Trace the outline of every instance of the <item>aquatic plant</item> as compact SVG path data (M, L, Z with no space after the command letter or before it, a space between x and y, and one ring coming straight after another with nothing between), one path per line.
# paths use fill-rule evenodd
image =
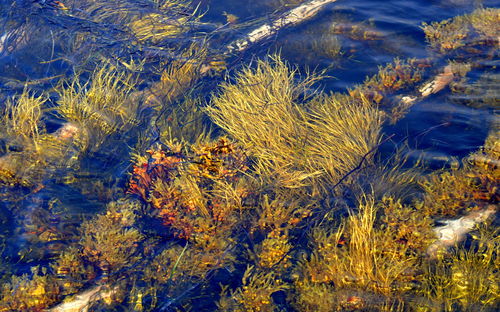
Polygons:
M83 82L78 76L58 89L60 97L56 109L58 114L77 128L77 142L82 151L88 150L96 150L112 133L127 131L133 126L138 124L138 112L140 101L132 95L137 81L131 74L119 71L109 65L105 65L93 72L89 82Z
M199 78L201 68L203 61L207 56L207 49L203 48L192 46L185 50L183 56L178 60L174 60L167 64L165 64L165 68L161 73L160 81L151 86L146 92L146 97L145 104L160 110L166 109L170 105L172 105L174 100L193 86L193 84L197 78Z
M272 272L266 273L257 271L255 273L255 267L249 266L245 271L242 280L242 286L235 291L231 291L230 294L226 294L226 289L223 288L223 292L221 298L218 303L219 310L224 311L250 311L254 312L263 311L275 311L277 307L273 302L272 295L287 288L287 285Z
M126 267L133 265L139 258L136 252L139 242L143 239L143 235L134 227L135 217L135 212L138 208L137 203L128 201L124 202L112 202L108 205L105 214L99 214L96 218L84 222L80 229L82 234L80 243L82 247L82 253L84 257L93 263L101 270L104 275L108 275Z
M285 195L277 193L275 199L271 200L268 195L263 195L259 200L259 205L256 210L257 216L251 227L251 233L252 237L258 237L262 235L263 239L253 241L254 248L252 256L260 269L271 269L275 272L285 272L291 265L293 244L290 240L293 238L292 231L297 228L302 221L312 215L313 205L298 198L294 200L291 199L290 194Z
M79 248L75 246L72 246L62 252L56 261L51 264L51 268L57 277L57 281L60 286L62 296L63 295L71 295L82 289L85 284L97 276L93 267L85 262L84 259L83 254Z
M498 231L490 226L481 226L478 234L473 235L474 240L469 247L461 247L456 249L449 255L440 255L435 263L428 264L422 283L421 293L439 305L430 311L455 311L456 309L471 310L481 309L487 311L494 311L499 302L499 297L498 254L499 248Z
M15 99L11 99L7 100L4 112L0 120L5 126L0 131L0 135L6 140L7 148L11 151L0 157L0 182L6 185L11 185L32 186L38 182L43 170L42 168L48 165L49 157L53 155L57 145L61 146L66 145L62 142L54 142L57 140L50 140L51 136L46 133L45 125L42 120L46 100L44 96L38 96L31 94L26 87L21 94ZM60 153L55 156L62 156ZM9 148L11 146L16 148Z
M453 94L451 94L449 98L454 102L469 106L475 108L485 109L490 108L498 108L500 95L497 86L500 82L500 75L492 72L484 72L476 81L463 81L456 84L452 87Z
M394 198L404 202L411 200L421 192L419 184L422 175L423 167L419 160L410 166L410 162L406 153L406 148L396 149L391 157L383 160L378 156L374 157L373 165L359 170L357 179L349 186L354 194L371 193L375 199L380 200L384 198Z
M284 7L294 7L299 5L306 1L304 0L273 0L271 1L265 1L265 5L267 5L277 9L280 9Z
M334 22L330 24L328 31L329 33L338 35L342 35L354 40L378 40L383 39L383 34L377 30L372 20L357 23L350 21L344 17L340 15L335 15Z
M380 104L385 99L387 95L392 95L399 91L403 90L421 81L422 77L422 70L419 65L419 62L415 60L401 60L397 58L392 62L383 67L380 65L378 73L366 79L364 83L357 86L349 91L349 96L359 99L365 99ZM401 118L401 114L395 114L398 110L398 105L392 108L394 117ZM390 102L384 101L383 104L391 104Z
M206 251L188 243L183 246L176 244L170 244L160 253L153 258L147 265L139 278L141 279L130 293L129 300L136 306L141 306L145 310L152 310L160 308L165 302L173 304L177 301L187 303L191 302L190 298L185 298L186 294L195 288L206 283L208 279L217 269L224 268L230 269L231 263L234 259L230 252L220 252L213 250ZM166 246L158 246L162 248Z
M342 46L340 41L338 37L328 35L324 35L317 40L313 41L312 46L312 51L316 51L325 56L331 59L335 59L341 56L342 50Z
M35 259L46 267L27 275L4 271L0 311L47 309L64 299L50 311L85 310L185 310L189 309L239 311L374 311L494 309L498 305L497 230L472 230L495 212L498 201L498 133L494 130L481 150L461 161L460 167L432 172L422 177L420 165L408 166L398 150L395 157L378 156L377 148L391 138L382 139L382 124L400 119L411 104L399 101L402 91L421 99L455 84L476 63L454 58L423 90L412 88L424 77L423 68L433 65L433 61L396 59L347 93L325 94L315 87L323 74L301 75L276 55L243 68L233 81L222 83L204 111L205 96L197 92L214 80L197 82L211 68L224 67L227 55L212 56L206 43L189 46L174 39L198 40L189 26L196 17L183 1L124 2L70 1L58 7L52 21L66 20L84 25L76 40L84 44L84 33L111 32L98 43L88 39L89 45L117 45L117 50L95 54L87 64L76 62L74 69L90 66L97 59L109 59L100 69L78 75L56 86L56 94L47 101L28 90L7 104L1 136L0 181L6 194L17 185L29 186L31 193L7 204L19 227L7 232L7 243L21 237L23 246L9 246L9 252L18 257L20 272ZM433 225L447 215L461 219L442 221L448 225L469 217L467 227L445 252L431 255L429 248L442 241L442 227ZM70 203L83 195L96 210L106 202L108 207L94 216L62 220L74 211L62 211L60 220L52 209L60 199ZM497 43L486 25L496 20L495 9L470 18L467 36L482 38L481 47ZM380 35L367 23L334 24L329 31L356 40L377 40ZM457 36L454 27L438 26L436 32L446 33L469 53L477 46ZM338 40L325 38L317 47L332 55L338 53ZM123 175L131 167L126 196L122 194ZM55 119L44 111L47 102L54 101ZM223 50L236 52L249 46L249 42ZM128 143L137 147L129 165ZM151 81L150 72L156 71L159 82ZM129 61L120 58L135 50ZM52 124L53 120L61 121L58 130ZM208 126L223 128L209 133ZM204 119L206 111L214 122Z
M422 29L424 30L427 40L432 48L441 53L449 53L467 47L478 45L490 45L494 46L498 44L498 38L496 38L499 31L498 25L500 21L500 17L499 10L495 8L480 8L469 14L438 22L432 22L431 24L423 23Z
M52 275L48 274L47 270L43 268L33 267L31 273L20 276L13 276L10 282L2 285L0 296L0 311L39 311L47 308L58 301L61 295L59 287L56 280Z
M298 34L294 32L287 34L280 40L278 49L283 57L290 61L297 61L312 66L317 66L322 59L327 63L333 62L332 67L340 63L345 53L342 40L340 36L329 34L320 24L320 26L313 24L302 32ZM318 32L322 32L325 34L318 36Z
M462 162L462 167L431 174L421 181L421 185L425 191L425 204L423 208L427 215L455 216L464 212L478 210L489 204L498 202L498 186L500 178L500 169L497 162L500 158L496 141L498 137L497 132L492 132L488 137L483 151L476 152Z
M196 98L189 95L188 96L174 104L166 106L160 116L156 119L155 124L158 128L159 136L162 142L168 142L174 140L175 138L192 144L201 141L208 141L211 134L211 126L207 124L207 118L203 109L203 100L200 98Z
M391 240L409 248L403 251L407 254L411 253L415 255L421 255L436 238L432 225L432 220L424 214L423 203L419 202L415 202L411 205L404 205L400 200L396 200L391 197L386 197L381 200L379 209L383 209L383 214L381 228L392 235ZM402 253L402 257L407 256Z
M167 38L171 38L185 32L190 29L185 24L190 19L186 16L180 15L175 19L171 16L166 16L156 13L150 13L134 21L128 25L136 40L142 43L149 42L153 44L158 44Z
M499 28L498 23L500 20L500 11L495 8L483 8L476 10L469 15L470 23L475 30L483 36L487 38L493 38L498 35Z
M339 306L339 300L334 286L330 283L319 283L315 280L311 280L306 278L302 279L300 275L296 275L296 280L293 286L295 291L289 294L289 299L297 310L302 311L312 311L325 312L334 311L334 307ZM317 299L321 297L321 301Z
M4 113L2 114L1 121L4 126L5 135L22 140L19 144L28 145L34 144L36 149L36 143L40 136L45 133L45 126L41 120L43 112L43 108L46 100L43 96L37 96L29 92L27 88L25 88L15 101L12 99L7 100L5 107Z
M7 186L14 186L33 187L36 181L33 175L39 174L38 168L39 162L39 158L33 155L27 155L32 157L27 158L23 155L19 153L10 154L0 157L0 184Z
M236 79L236 84L223 83L219 95L214 98L207 111L214 122L221 127L237 140L257 158L255 169L256 173L288 188L310 187L313 193L319 192L321 188L335 183L347 172L356 166L360 159L378 142L381 119L378 111L370 106L351 101L342 102L333 96L316 96L309 104L309 113L298 104L300 96L308 100L307 91L319 77L310 75L297 82L295 81L296 71L289 68L279 57L275 56L270 60L258 61L256 68L244 68Z
M299 310L305 309L310 310L318 308L322 311L360 308L370 301L379 309L385 305L393 305L395 294L412 289L410 281L417 277L418 262L416 254L408 253L410 247L398 238L398 228L385 227L390 224L377 226L376 215L377 208L373 199L365 198L360 202L357 215L352 215L335 230L327 230L317 226L313 229L312 236L313 251L309 256L301 260L295 270L294 292L290 299ZM328 300L324 303L315 302L311 296L301 292L323 293Z
M239 182L242 174L246 169L246 157L241 150L222 138L218 142L207 145L203 144L193 147L194 154L183 154L183 148L181 144L170 144L171 153L160 149L149 151L150 158L138 158L130 181L128 193L139 195L142 199L151 204L166 225L172 227L176 236L189 239L195 243L210 248L212 243L225 245L229 242L223 242L219 236L231 230L237 220L235 216L242 208L242 201L246 194L245 190Z
M464 19L463 18L455 18L453 23L451 19L438 22L434 22L429 25L429 24L424 23L422 27L426 35L426 39L427 39L431 46L437 49L441 52L446 52L450 50L456 49L465 45L464 39L468 36L468 29L463 26Z

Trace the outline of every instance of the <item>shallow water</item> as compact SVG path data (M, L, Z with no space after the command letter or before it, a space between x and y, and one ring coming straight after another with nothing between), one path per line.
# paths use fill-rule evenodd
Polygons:
M79 8L77 1L2 1L0 5L0 109L4 112L10 99L26 90L44 96L47 100L41 120L49 135L56 135L66 123L64 116L52 112L59 102L61 85L77 73L83 78L80 93L89 88L85 83L100 60L110 60L120 66L144 59L146 64L132 73L141 77L136 89L146 90L160 80L161 69L193 42L206 42L214 58L229 43L288 9L282 1L258 0L251 1L193 0L192 6L204 14L187 33L161 42L177 47L171 50L132 41L124 32L124 28L114 27L116 16L103 15L98 23L91 19L101 12ZM438 69L448 61L430 49L421 26L425 23L443 20L470 13L479 7L500 8L500 1L441 0L437 1L338 0L324 9L313 19L297 26L281 30L275 36L253 46L248 51L228 57L224 69L200 80L197 91L202 90L201 99L208 103L225 77L234 80L235 73L269 54L279 53L290 66L296 66L302 73L308 71L324 72L325 78L311 88L309 92L346 92L376 73L380 67L398 58L428 59ZM0 268L0 282L7 283L13 275L35 274L32 268L37 265L49 267L67 246L79 241L78 228L84 220L90 220L105 209L107 203L123 198L132 169L131 151L143 152L161 140L154 123L138 120L133 131L114 134L101 146L88 146L91 152L79 158L66 153L64 167L52 166L55 160L49 159L45 167L14 168L33 181L33 185L0 182ZM497 84L499 75L498 49L467 74L466 87L472 86L478 91L474 94L460 92L464 85L458 85L453 93L449 87L418 102L397 123L383 125L383 134L391 140L384 141L377 153L378 159L389 160L397 149L409 159L405 167L421 164L424 172L456 166L458 160L480 149L488 135L498 124L499 93ZM181 237L175 238L162 227L161 222L151 217L143 232L150 240L135 244L133 248L160 241L185 246ZM134 294L124 294L128 301L114 308L100 306L97 310L142 310L135 301L145 282L136 277L130 277L128 286ZM5 160L0 167L8 161L17 164L9 159L9 155L23 150L23 141L0 131L0 156ZM212 287L224 282L226 275L244 271L246 263L236 261L232 266L206 277ZM215 305L200 286L200 280L189 305L206 310L215 310ZM177 292L170 298L160 298L156 310L189 309L176 302L190 296L188 288L186 294ZM108 272L99 265L94 277L76 287L82 290L106 282ZM142 11L139 16L150 14L153 1L123 1ZM291 309L281 291L272 296L282 310ZM146 120L156 112L150 107L144 106L138 115ZM439 71L430 69L422 81L431 79ZM487 72L493 79L482 84L480 77ZM205 115L201 122L207 126L215 126ZM384 302L373 294L367 294L373 302ZM134 275L124 268L123 280ZM234 14L237 21L229 24L229 14ZM150 298L143 302L145 306L155 300ZM157 255L150 250L147 259ZM328 48L340 48L329 54ZM215 127L214 135L223 132Z

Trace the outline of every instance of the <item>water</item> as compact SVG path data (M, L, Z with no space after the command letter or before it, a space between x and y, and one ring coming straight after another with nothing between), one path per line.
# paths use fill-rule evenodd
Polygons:
M490 134L498 130L498 36L457 54L442 54L430 48L421 25L470 13L479 8L500 8L499 1L467 1L463 0L409 1L340 0L328 5L313 19L285 29L240 53L225 54L227 45L255 28L276 18L300 1L269 0L241 1L195 0L190 4L161 8L163 1L55 1L1 1L0 6L0 106L5 127L0 132L0 281L5 287L1 293L0 311L36 311L55 306L68 296L94 289L98 295L81 306L93 306L94 311L182 311L190 309L240 311L301 311L323 309L327 304L311 307L306 294L332 301L329 310L369 311L412 310L415 305L425 309L458 311L482 308L493 311L500 304L496 298L489 302L499 270L478 274L487 285L479 299L462 288L438 296L424 270L429 266L458 285L471 276L457 281L455 273L465 274L474 268L474 255L440 262L429 258L424 247L393 256L421 262L407 268L386 288L378 279L345 266L343 273L321 271L327 260L308 237L311 228L333 230L352 213L363 213L356 203L356 195L373 178L369 172L376 164L359 163L360 182L348 172L341 191L322 191L303 185L286 191L261 177L251 183L228 169L233 165L250 177L260 155L254 149L247 165L237 166L244 157L224 143L194 143L203 129L213 128L212 140L224 133L203 110L218 93L225 78L233 83L238 72L271 54L279 54L287 64L302 73L319 71L326 77L306 90L306 94L348 92L395 59L418 59L425 71L417 85L385 95L380 109L386 111L404 95L418 95L418 87L442 72L449 60L474 64L464 79L458 77L442 91L417 101L396 123L384 123L379 145L365 155L385 163L397 158L408 159L401 168L410 169L417 165L421 175L457 167L457 161L481 149ZM458 199L441 197L439 201L455 200L464 206L452 213L431 211L419 217L429 222L416 226L408 220L410 232L443 219L464 217L470 212L481 213L498 205L498 162L492 155L484 176L466 166L456 179L479 181L478 191ZM12 126L12 103L24 93L43 98L35 134ZM163 70L169 65L198 64L200 59L210 70L191 77L181 71L161 83ZM418 201L427 205L432 191L418 188L418 183L408 184L409 196L401 200L418 212ZM165 181L164 188L136 180L149 186L148 196L133 191L131 184L143 167L145 175ZM473 250L477 256L498 249L498 240L494 234L489 249L475 248L473 236L450 254ZM348 223L346 232L335 243L344 257L355 255ZM99 78L104 87L106 78L92 73L103 67L122 89L91 89ZM267 267L263 256L266 248L282 252L280 261ZM371 227L386 233L393 230L379 214ZM175 139L182 137L195 147L176 150ZM265 214L266 200L273 203L282 215ZM313 267L313 258L319 256L318 273L304 269L304 262ZM337 187L335 181L320 179L323 188ZM498 228L495 216L489 218L489 233ZM393 214L380 205L380 214L390 218ZM66 111L62 110L65 96L72 99ZM487 268L496 260L496 254L485 260ZM161 147L166 154L159 160L156 153ZM226 204L231 207L221 212L213 212ZM78 100L87 104L71 109ZM396 242L412 240L409 234ZM241 203L231 202L236 193ZM124 198L137 200L123 205ZM99 106L109 100L110 107ZM380 202L383 192L373 200ZM304 165L291 163L293 169ZM374 264L374 273L382 269ZM480 308L471 302L481 301Z

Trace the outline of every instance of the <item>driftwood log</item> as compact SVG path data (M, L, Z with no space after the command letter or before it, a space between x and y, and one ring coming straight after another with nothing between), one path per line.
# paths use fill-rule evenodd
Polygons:
M451 65L446 65L443 69L441 73L436 76L429 82L425 84L418 89L419 95L417 96L406 96L402 98L402 104L410 106L414 104L418 101L422 100L430 95L438 93L451 83L454 79L455 74Z
M312 18L328 4L336 2L338 0L312 0L290 10L271 22L261 26L251 31L242 38L235 41L228 45L226 53L242 52L254 44L262 41L274 35L279 31L288 26L294 26Z

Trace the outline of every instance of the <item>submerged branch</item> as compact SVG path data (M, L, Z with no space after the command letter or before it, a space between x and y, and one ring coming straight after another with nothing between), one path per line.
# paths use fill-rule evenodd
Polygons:
M72 300L62 303L48 310L50 312L75 312L88 311L88 308L94 303L100 300L110 297L114 294L115 290L111 289L111 290L106 287L102 285L98 285L82 292L74 296Z
M336 0L312 0L288 11L270 23L261 26L251 31L243 38L237 40L228 45L226 54L237 52L241 52L249 48L250 45L259 42L276 34L280 30L289 26L296 25L313 17L328 4L338 1Z
M465 240L467 234L473 230L477 224L485 221L497 212L497 207L494 205L488 205L487 207L481 210L472 212L458 219L451 219L442 221L445 225L437 227L433 229L438 239L431 245L427 248L427 255L432 258L436 257L439 251L455 246L458 243Z

